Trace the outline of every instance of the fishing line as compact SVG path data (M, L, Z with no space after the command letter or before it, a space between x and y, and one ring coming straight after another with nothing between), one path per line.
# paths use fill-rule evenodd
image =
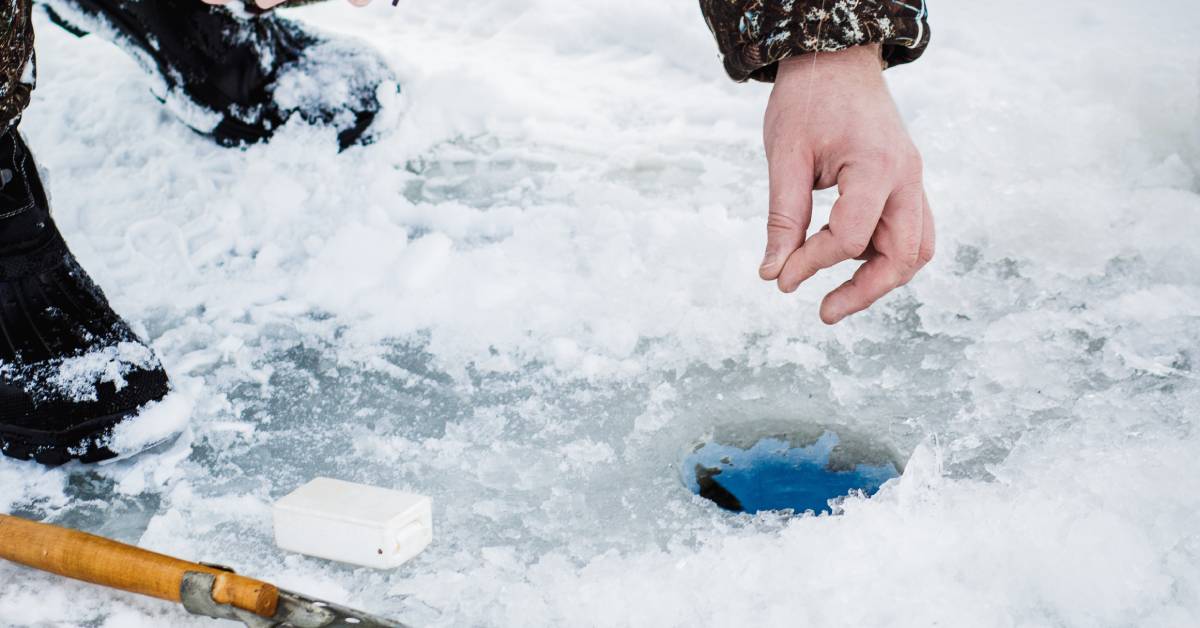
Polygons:
M809 117L811 108L813 85L815 81L815 71L818 54L819 55L821 43L821 35L824 24L828 18L825 8L827 0L822 0L820 12L821 18L817 28L816 39L818 48L814 50L812 62L810 66L810 77L806 96L805 119L805 125L809 121Z

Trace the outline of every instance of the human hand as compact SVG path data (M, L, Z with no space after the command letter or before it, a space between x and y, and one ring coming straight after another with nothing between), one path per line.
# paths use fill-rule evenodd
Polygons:
M908 282L934 255L934 223L922 182L922 160L904 127L882 76L879 46L856 46L839 52L808 54L781 62L764 118L764 141L769 167L769 206L767 248L759 275L765 280L776 280L781 291L791 293L817 272L851 259L866 260L849 280L825 296L820 308L820 319L830 325L866 308L890 291ZM813 191L836 186L840 192L826 227L806 238L811 219Z
M287 0L255 0L255 5L262 9L269 9L289 1ZM368 5L372 0L348 0L350 4L360 7ZM227 4L232 0L202 0L206 3L211 4Z

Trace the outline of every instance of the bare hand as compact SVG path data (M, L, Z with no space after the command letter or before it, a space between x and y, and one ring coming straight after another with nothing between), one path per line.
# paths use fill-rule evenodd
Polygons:
M922 182L922 161L905 129L883 79L878 46L858 46L837 52L810 54L781 62L764 120L764 142L769 165L770 200L767 249L759 275L765 280L777 280L780 290L788 294L819 271L852 259L865 259L851 279L827 295L820 306L820 318L829 325L866 308L888 292L908 282L934 255L934 223ZM827 189L837 184L839 194L826 227L806 239L811 219L813 190Z
M262 9L269 9L289 1L287 0L255 0L255 4ZM360 7L368 5L372 0L347 0L353 5ZM232 0L202 0L206 3L211 4L218 4L220 5L227 4Z

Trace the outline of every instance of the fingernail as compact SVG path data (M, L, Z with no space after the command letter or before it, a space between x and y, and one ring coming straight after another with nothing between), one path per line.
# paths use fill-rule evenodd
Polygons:
M768 281L777 279L781 271L780 265L780 261L777 257L771 256L767 256L763 261L759 268L758 273L760 279Z

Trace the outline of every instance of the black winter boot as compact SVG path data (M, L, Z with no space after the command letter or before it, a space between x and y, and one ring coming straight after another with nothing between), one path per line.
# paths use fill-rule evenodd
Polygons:
M367 132L380 106L375 89L394 80L385 63L373 52L354 42L321 37L271 12L253 15L241 8L229 9L195 0L41 0L52 20L79 36L91 31L113 40L162 80L160 97L189 127L229 147L265 140L295 113L310 124L335 127L341 149L371 140Z
M0 450L6 455L53 465L76 459L91 463L116 456L108 444L114 426L135 415L141 407L168 394L168 380L156 356L108 305L104 295L77 263L49 215L48 201L32 157L14 126L0 135L0 362Z

